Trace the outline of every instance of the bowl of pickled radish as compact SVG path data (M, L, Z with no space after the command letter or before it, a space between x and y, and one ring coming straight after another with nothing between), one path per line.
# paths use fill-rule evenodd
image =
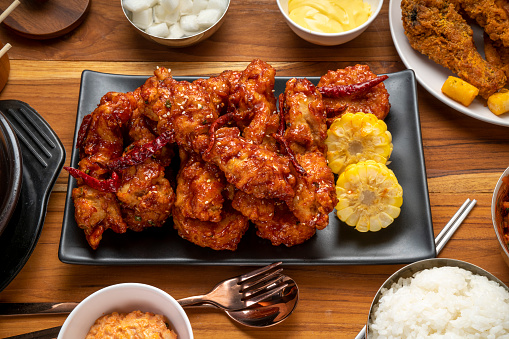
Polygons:
M197 44L208 38L218 30L224 21L230 4L230 0L121 0L122 9L129 22L137 32L146 38L157 43L171 47L185 47Z
M339 45L351 41L360 35L369 27L379 14L383 4L383 0L277 0L278 7L284 18L287 24L294 33L303 39L314 44L326 46L330 46Z

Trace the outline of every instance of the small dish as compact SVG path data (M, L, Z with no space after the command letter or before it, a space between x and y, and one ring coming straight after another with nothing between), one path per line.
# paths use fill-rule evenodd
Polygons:
M226 7L215 23L209 27L191 34L189 34L179 38L162 37L148 33L133 22L133 12L125 8L124 3L127 0L122 0L121 3L122 9L128 21L138 33L147 39L166 46L173 47L188 47L199 43L207 39L217 31L222 26L229 8L230 0L226 0Z
M507 168L502 174L498 180L493 193L491 206L492 220L494 228L500 247L501 254L504 260L509 267L509 243L504 237L504 229L502 226L503 215L502 210L503 210L502 203L506 196L506 202L509 195L509 185L502 179L509 176L509 168Z
M57 339L80 338L85 338L91 327L97 319L104 315L114 312L123 313L127 313L138 310L163 315L168 319L171 328L177 335L179 339L193 339L193 334L190 322L184 310L174 298L167 293L155 287L149 285L137 283L123 283L106 287L95 292L86 298L69 314L62 327Z
M379 14L383 4L383 0L365 0L363 1L371 6L371 14L367 21L361 25L349 31L337 33L320 33L306 29L296 23L291 19L290 19L288 7L288 0L277 0L278 7L286 22L293 32L306 41L319 45L328 46L341 45L354 39L364 32L369 27Z

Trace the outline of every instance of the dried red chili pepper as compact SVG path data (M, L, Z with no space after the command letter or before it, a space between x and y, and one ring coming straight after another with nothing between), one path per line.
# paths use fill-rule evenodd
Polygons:
M364 82L348 85L338 85L318 87L318 89L323 96L328 97L337 97L350 96L363 93L387 79L389 77L386 75L382 75Z
M228 122L233 119L233 113L230 112L223 115L218 118L210 125L209 132L209 143L208 147L205 152L203 156L207 159L215 143L215 133L217 129L224 125Z
M90 126L92 119L92 115L90 114L84 117L81 124L78 134L76 145L76 149L80 149L83 144L86 136L86 134Z
M109 193L113 193L117 192L120 185L120 178L116 172L112 172L111 179L101 180L93 177L87 174L80 170L70 167L65 166L64 169L68 171L75 179L79 178L83 179L84 183L92 188L96 189L103 192Z
M123 169L140 164L141 163L153 155L159 150L172 140L173 134L169 131L165 131L153 140L142 145L135 146L130 152L118 158L108 161L107 167L111 170L119 170Z

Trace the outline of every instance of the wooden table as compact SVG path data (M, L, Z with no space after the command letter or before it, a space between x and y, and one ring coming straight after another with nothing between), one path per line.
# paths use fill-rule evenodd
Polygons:
M0 95L0 99L19 99L29 104L43 116L57 133L67 151L66 165L70 162L81 72L86 69L112 73L150 75L156 66L164 66L172 69L174 75L214 75L225 69L242 69L255 57L271 63L281 76L319 76L329 70L359 63L368 64L375 73L388 73L406 69L392 43L388 19L388 0L384 5L380 15L366 32L352 42L337 47L323 47L312 45L299 38L285 25L274 0L233 0L226 21L220 30L208 40L196 46L182 49L171 49L140 38L125 20L118 1L94 0L84 21L76 30L60 38L39 41L22 38L10 32L4 26L0 30L0 41L14 45L9 53L11 65L10 79ZM469 262L488 270L504 282L509 284L509 269L500 255L490 216L491 195L498 177L509 164L509 134L507 128L481 122L449 108L419 86L418 93L421 124L432 218L436 235L466 198L477 199L477 205L440 255ZM65 171L60 174L51 196L42 234L31 257L12 283L0 293L0 302L79 301L100 288L120 282L139 282L153 285L168 291L176 298L204 293L216 281L246 272L246 267L226 266L203 267L189 266L138 266L118 267L69 265L59 261L57 255L62 223L68 176ZM250 329L234 324L223 312L193 309L188 312L196 338L353 338L364 325L372 299L381 284L402 265L360 266L308 266L285 266L285 272L296 280L300 288L300 301L293 315L277 326L265 329ZM62 316L49 316L0 318L0 338L61 325L66 318Z

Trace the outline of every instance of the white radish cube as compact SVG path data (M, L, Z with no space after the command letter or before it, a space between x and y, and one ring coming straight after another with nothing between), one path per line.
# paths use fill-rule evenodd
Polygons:
M137 12L148 9L149 8L155 5L158 1L159 0L124 0L123 3L124 8L132 12Z
M181 27L183 31L191 33L196 32L200 29L200 27L197 20L197 15L185 15L181 17L180 22Z
M171 25L177 22L180 16L179 12L178 11L174 11L170 12L166 10L165 9L162 5L156 5L153 7L154 17L154 23L163 23L163 22L169 25Z
M164 8L169 12L178 11L178 9L180 2L179 0L160 0L160 5Z
M180 11L181 15L192 14L193 8L193 0L181 0L180 3Z
M208 2L207 9L216 9L223 13L227 6L227 1L225 0L209 0Z
M184 32L181 28L179 23L175 23L175 24L169 27L169 33L167 37L169 38L176 39L183 37L185 33Z
M217 22L219 20L221 13L219 10L215 9L206 9L204 10L203 10L198 14L197 19L198 25L202 28L207 28L211 26Z
M157 23L159 24L154 24L150 26L146 29L146 33L147 33L154 36L161 37L163 38L168 36L169 35L169 31L168 27L166 23Z
M142 29L145 29L149 27L153 22L153 11L151 7L147 9L135 12L133 12L132 18L132 22L138 27Z
M207 7L209 0L193 0L193 14L197 14L201 11L207 8Z

